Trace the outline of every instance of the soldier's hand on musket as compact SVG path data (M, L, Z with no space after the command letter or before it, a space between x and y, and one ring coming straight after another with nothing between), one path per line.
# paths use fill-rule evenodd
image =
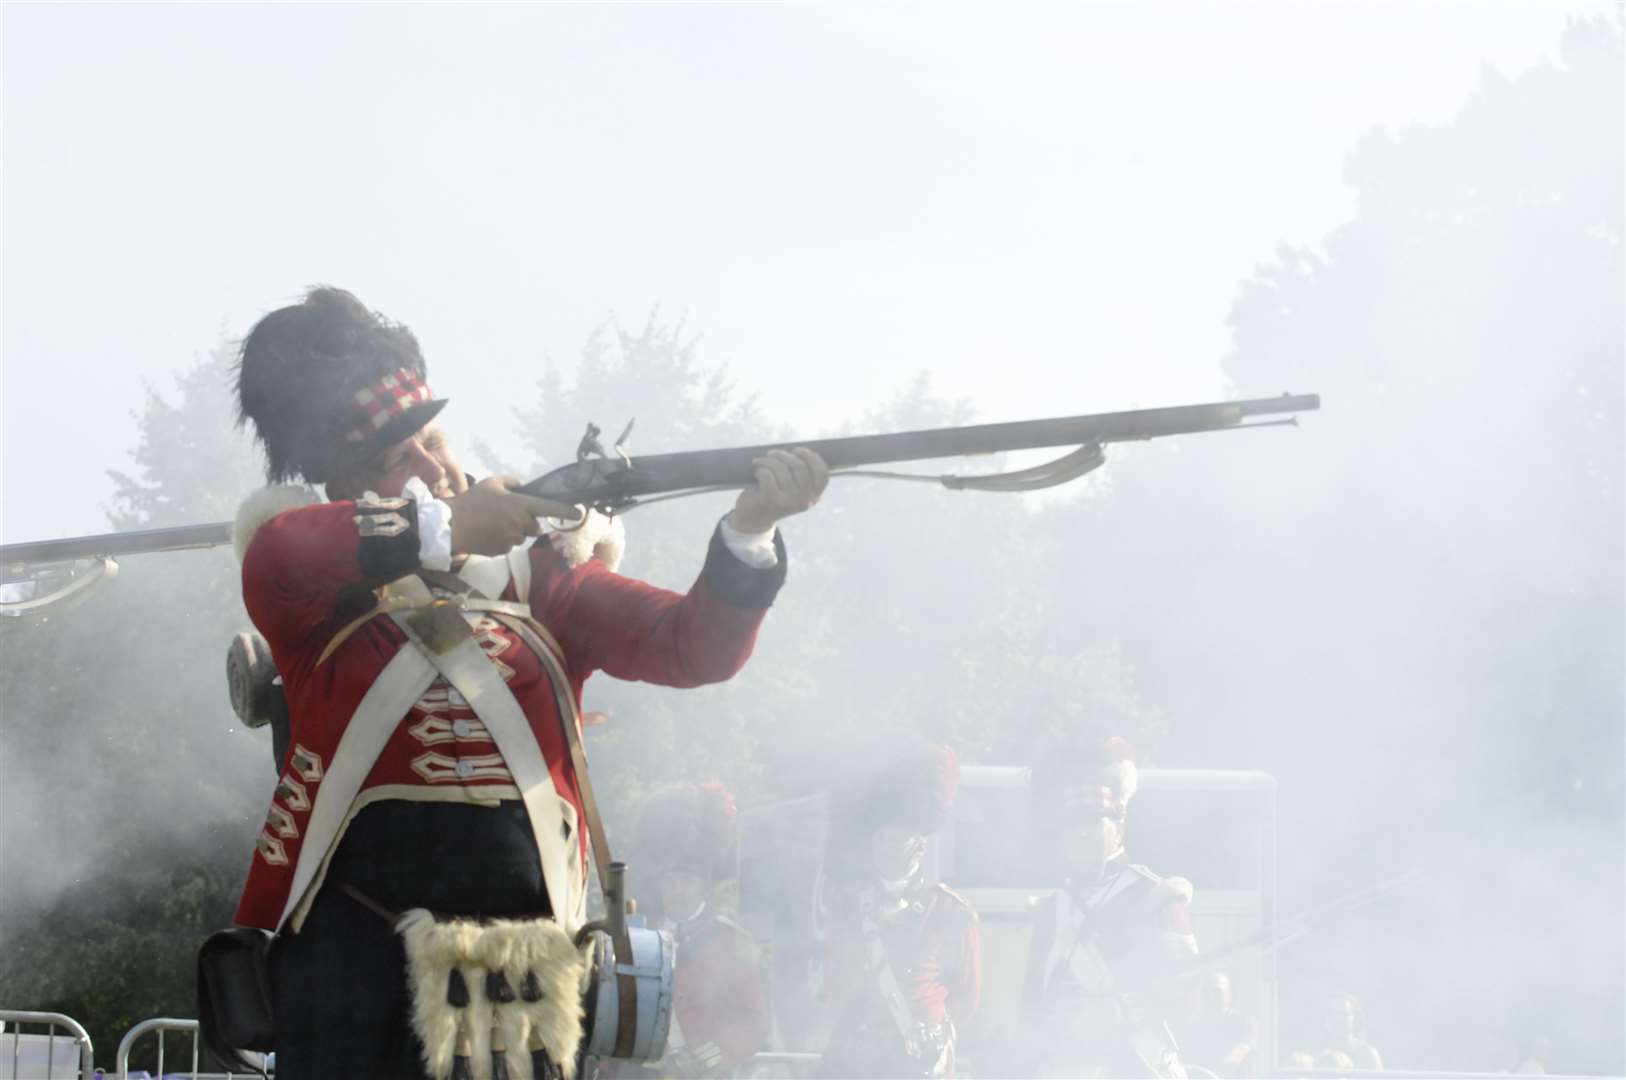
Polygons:
M741 492L729 517L730 526L743 533L766 533L781 519L805 511L818 502L828 482L829 470L822 458L809 448L790 450L775 449L753 461L755 485Z
M548 517L576 521L581 513L576 507L550 499L526 495L510 489L521 487L523 481L516 476L504 475L483 480L460 495L445 500L451 511L452 551L457 554L503 555L529 537L539 535L542 529L539 518Z

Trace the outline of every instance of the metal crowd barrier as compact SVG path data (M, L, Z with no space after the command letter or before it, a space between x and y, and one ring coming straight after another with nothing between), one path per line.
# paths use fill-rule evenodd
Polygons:
M157 1080L235 1080L239 1076L260 1076L256 1073L242 1074L199 1071L200 1049L199 1023L194 1019L170 1018L152 1018L136 1024L122 1038L117 1052L115 1077L119 1080L130 1080L129 1059L137 1042L146 1035L156 1033L158 1040L158 1052L155 1073L148 1074L138 1071L135 1076L149 1075ZM166 1031L183 1033L191 1035L190 1067L181 1071L167 1072L165 1068L165 1036ZM267 1064L267 1075L274 1076L274 1069Z
M1283 1066L1274 1073L1285 1080L1376 1080L1393 1080L1397 1077L1405 1077L1409 1080L1507 1080L1509 1073L1399 1069L1391 1068L1384 1070ZM1596 1075L1544 1074L1544 1080L1608 1080Z
M85 1029L73 1018L61 1013L14 1010L0 1010L0 1023L5 1029L0 1035L0 1080L91 1080L94 1076L94 1060L91 1040ZM21 1031L21 1025L44 1026L48 1029L45 1035L29 1035ZM58 1056L59 1043L64 1039L72 1039L75 1047ZM57 1036L58 1028L68 1034Z
M136 1024L122 1038L117 1051L116 1066L118 1080L128 1080L129 1074L128 1062L135 1044L144 1036L150 1033L158 1033L158 1046L156 1076L165 1077L165 1032L174 1031L191 1033L190 1071L180 1074L192 1080L200 1080L198 1022L192 1019L152 1018Z

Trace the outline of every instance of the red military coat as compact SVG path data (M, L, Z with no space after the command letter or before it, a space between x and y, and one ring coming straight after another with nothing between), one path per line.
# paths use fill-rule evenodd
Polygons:
M243 554L243 591L248 614L268 642L283 681L290 714L289 747L237 911L239 924L278 930L287 903L311 810L351 715L379 673L407 642L401 630L385 616L367 621L322 662L317 660L338 631L373 603L373 587L417 570L416 510L409 500L335 501L284 511L256 529ZM503 600L524 600L561 645L571 693L579 704L584 680L598 670L626 679L684 688L726 680L749 658L763 615L784 576L783 546L778 567L765 571L744 566L714 537L703 572L685 595L619 576L594 559L571 568L554 548L542 542L529 549L530 585L527 597L516 596L505 567ZM484 803L520 796L490 736L455 691L437 679L402 719L374 764L350 812L382 797ZM556 790L581 822L581 799L549 681L535 656L494 619L475 626L476 637L523 708L549 769ZM586 872L588 837L577 827L582 874Z
M981 976L980 934L976 912L964 898L942 884L924 884L895 902L898 908L881 913L881 932L890 965L916 1022L936 1026L951 1018L962 1028L972 1019L980 1002ZM855 996L870 996L877 993L868 968L856 904L844 896L828 914L824 995L836 1006Z
M709 911L688 922L677 924L673 930L676 941L673 1004L677 1029L681 1034L683 1052L701 1073L709 1075L727 1075L749 1061L755 1053L766 1048L772 1031L760 949L747 931L727 917Z
M819 900L825 922L825 946L822 994L831 1010L832 1027L819 1076L860 1076L953 1075L955 1029L965 1030L975 1018L981 994L981 947L977 914L968 901L944 885L921 882L900 897L880 901L877 919L886 962L907 1009L915 1033L933 1046L916 1061L904 1057L905 1037L887 1002L887 994L870 961L861 912L864 893L826 886Z

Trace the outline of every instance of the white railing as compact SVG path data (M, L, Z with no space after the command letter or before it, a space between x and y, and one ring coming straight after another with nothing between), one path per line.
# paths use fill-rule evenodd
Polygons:
M152 1018L136 1024L122 1038L117 1052L115 1077L119 1080L130 1080L129 1059L137 1042L147 1035L157 1033L158 1049L155 1073L148 1074L156 1080L167 1078L182 1078L186 1080L235 1080L239 1076L259 1077L258 1073L241 1074L199 1071L200 1049L199 1023L194 1019L172 1018ZM177 1072L167 1072L165 1066L165 1036L168 1031L191 1035L190 1067ZM268 1060L267 1075L274 1075ZM251 1064L257 1055L249 1056ZM138 1071L136 1077L144 1075Z
M94 1060L91 1040L84 1027L71 1017L60 1013L19 1010L0 1010L0 1022L5 1029L0 1035L0 1080L91 1080L94 1075ZM22 1025L48 1027L44 1035L23 1033ZM58 1029L68 1033L63 1036L56 1035Z
M198 1021L190 1019L164 1018L152 1018L136 1024L121 1038L116 1057L116 1075L119 1080L128 1080L129 1074L128 1064L131 1053L136 1043L147 1034L156 1033L158 1046L156 1077L169 1076L165 1069L165 1032L188 1032L191 1036L190 1071L182 1074L192 1080L198 1080L199 1052Z

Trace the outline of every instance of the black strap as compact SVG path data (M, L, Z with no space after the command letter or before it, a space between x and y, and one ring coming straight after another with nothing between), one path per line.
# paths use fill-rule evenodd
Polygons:
M340 892L393 926L400 917L400 913L394 911L377 902L361 890L349 883L341 883L338 887Z

